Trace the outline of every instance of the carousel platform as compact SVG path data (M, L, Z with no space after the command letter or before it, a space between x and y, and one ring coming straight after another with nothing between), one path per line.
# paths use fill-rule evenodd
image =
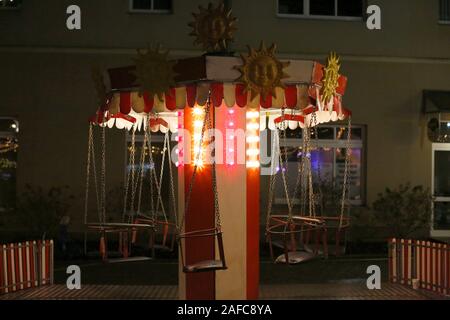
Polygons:
M328 283L324 284L306 284L284 285L262 285L260 288L260 300L296 300L442 300L447 298L441 296L437 296L427 292L415 290L404 286L387 283L382 283L382 290L368 290L363 283ZM19 292L9 294L1 295L0 300L173 300L178 299L178 286L138 286L116 285L85 285L79 290L68 290L65 285L53 285L34 289L26 290Z

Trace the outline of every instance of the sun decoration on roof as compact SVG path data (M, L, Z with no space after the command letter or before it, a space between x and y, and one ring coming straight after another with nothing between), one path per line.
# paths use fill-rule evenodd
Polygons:
M139 92L140 97L147 92L150 96L157 95L159 100L163 100L163 94L169 91L169 88L175 86L175 81L174 79L176 75L173 69L175 62L168 59L169 50L162 51L160 44L154 49L150 47L146 51L137 49L138 57L134 59L136 66L135 76L140 87Z
M195 36L196 38L193 45L202 45L205 51L209 52L226 51L229 42L233 41L233 34L237 29L235 26L236 18L231 16L232 12L231 9L227 11L223 3L220 3L215 9L212 3L209 3L207 8L199 6L200 13L193 13L195 21L187 24L194 29L190 34L191 36Z
M339 85L339 82L340 58L335 52L331 52L328 57L327 61L327 65L324 69L323 88L322 93L323 101L326 105L336 94L336 91Z
M274 43L270 48L266 48L264 42L262 42L258 51L250 47L248 56L240 55L243 61L243 65L234 67L241 72L241 77L236 81L245 83L245 92L251 92L251 98L252 100L259 94L265 99L269 94L276 98L276 87L286 88L281 80L290 77L282 70L288 66L289 66L290 62L282 62L275 57L276 46Z

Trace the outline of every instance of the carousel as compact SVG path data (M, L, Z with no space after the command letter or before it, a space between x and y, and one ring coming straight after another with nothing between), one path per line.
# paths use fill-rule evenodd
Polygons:
M148 248L154 256L160 250L177 252L179 257L179 294L181 299L258 299L259 284L260 238L265 237L271 257L275 263L293 265L318 257L327 258L329 253L340 254L341 243L349 226L347 180L350 148L346 147L344 182L340 189L340 204L337 212L325 212L319 208L322 192L317 186L311 163L311 155L318 147L316 130L321 124L346 120L346 140L351 140L351 112L342 105L348 78L340 74L340 58L335 52L330 53L325 64L314 61L277 59L275 45L268 46L263 42L237 57L228 50L236 28L236 20L223 4L210 5L206 8L200 7L190 25L195 41L207 53L198 57L175 60L169 60L169 51L157 46L138 51L133 65L107 70L110 87L106 87L102 71L93 72L99 99L99 108L89 121L85 218L86 230L98 235L100 256L108 262L108 238L118 235L119 251L125 260L133 257L133 245L142 234L148 234ZM125 130L131 137L131 144L127 149L128 165L124 179L122 220L113 222L108 219L106 166L107 130ZM302 136L296 170L288 170L288 152L282 146L289 130ZM263 169L260 160L263 143L260 132L270 130L271 164ZM281 183L286 205L273 211L274 186ZM164 136L163 146L157 161L153 155L153 139L156 134ZM268 191L263 185L262 169L268 173ZM268 204L261 203L260 192L268 192ZM330 234L334 234L335 250L329 251ZM265 234L260 233L261 226L265 226ZM163 192L164 180L169 182ZM288 185L294 179L295 185Z

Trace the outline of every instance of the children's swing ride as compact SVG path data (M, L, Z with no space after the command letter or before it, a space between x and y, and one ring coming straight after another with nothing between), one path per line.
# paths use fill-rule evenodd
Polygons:
M334 235L336 256L341 253L341 243L350 224L348 213L348 187L351 129L351 112L341 104L348 79L340 74L340 59L334 52L329 55L326 65L306 60L280 60L275 56L276 46L266 47L263 41L258 49L249 48L249 54L236 57L227 50L235 28L236 20L222 3L216 7L211 4L206 8L202 8L190 25L197 40L207 53L200 57L169 61L167 52L158 47L139 52L134 65L108 70L111 88L107 90L101 73L94 73L101 106L89 122L85 215L84 220L88 231L99 235L100 256L108 261L107 235L119 235L119 250L124 258L129 258L131 249L142 233L148 233L148 248L154 255L155 251L178 251L180 270L185 274L226 270L232 276L234 271L247 265L247 283L255 276L249 268L256 270L259 259L259 187L263 179L260 175L260 131L272 130L272 148L265 230L271 258L277 263L296 264L321 255L327 258L330 233ZM314 174L310 156L319 149L317 129L321 124L348 119L343 182L340 204L335 213L326 213L321 204L320 174ZM122 220L113 223L107 214L106 157L106 132L113 127L131 132L131 145L128 149L128 167L124 183ZM300 155L296 170L288 170L288 156L285 145L287 131L300 129L302 134L299 146ZM159 131L164 134L161 162L156 164L152 151L152 136ZM274 190L280 178L287 208L274 210ZM99 131L100 159L96 159L94 132ZM97 208L97 222L88 219L92 201ZM136 135L142 139L141 153L136 164ZM206 145L213 145L213 161L206 162ZM212 129L221 130L225 142L220 142L219 136L210 134ZM237 149L244 147L244 161L239 162ZM238 141L237 129L245 131L244 142ZM240 248L232 255L226 255L225 247ZM289 185L289 176L296 177L293 190ZM89 196L91 183L95 192L95 202ZM171 140L176 142L176 152L172 153ZM161 190L164 183L169 183L168 191ZM164 167L168 167L168 178L165 178ZM221 163L216 159L227 159Z

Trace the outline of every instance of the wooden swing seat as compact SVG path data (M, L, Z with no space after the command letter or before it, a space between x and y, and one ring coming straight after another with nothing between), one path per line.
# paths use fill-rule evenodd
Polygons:
M288 264L293 264L291 265L297 264L311 260L317 257L315 254L303 251L291 251L293 252L288 252L287 257L288 255ZM286 254L282 254L276 258L275 263L280 264L286 264Z
M180 251L182 255L181 260L183 264L183 273L195 273L216 271L223 270L227 269L225 258L223 242L222 236L222 232L215 228L211 229L208 229L189 232L182 234L178 235L178 238L180 247ZM204 260L200 261L190 264L186 264L183 255L183 251L181 239L198 238L201 237L213 237L217 238L218 251L220 259L216 260Z
M226 270L227 268L223 263L221 260L204 260L206 261L201 261L193 264L187 265L183 267L183 272L188 273L195 273L212 271L221 270Z

